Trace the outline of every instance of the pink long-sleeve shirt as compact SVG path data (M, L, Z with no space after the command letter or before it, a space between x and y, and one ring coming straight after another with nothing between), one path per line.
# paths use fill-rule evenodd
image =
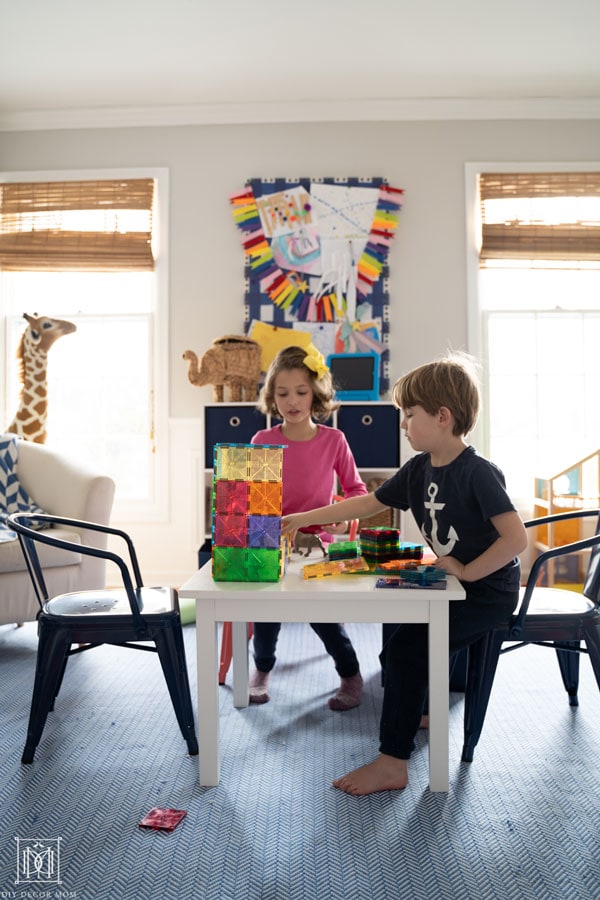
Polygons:
M292 441L283 436L280 425L259 431L251 439L252 444L269 444L284 445L282 478L283 486L282 515L300 512L328 505L332 502L334 494L340 493L346 498L367 494L367 489L358 471L351 451L344 434L340 430L324 425L318 425L318 431L314 438L308 441ZM321 534L326 540L331 540L331 535Z

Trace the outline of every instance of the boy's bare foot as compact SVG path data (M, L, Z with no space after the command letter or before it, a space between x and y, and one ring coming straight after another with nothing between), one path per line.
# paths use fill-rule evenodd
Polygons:
M429 727L429 715L423 715L421 718L419 726L420 729L428 729Z
M249 702L255 704L263 704L269 702L270 698L268 691L268 686L270 673L255 670L250 679L249 686Z
M387 790L402 790L408 785L408 773L407 760L400 759L381 753L375 760L333 781L333 786L355 796L360 796Z

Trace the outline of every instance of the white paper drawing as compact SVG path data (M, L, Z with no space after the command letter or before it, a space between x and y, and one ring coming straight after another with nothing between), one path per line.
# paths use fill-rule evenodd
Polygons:
M328 238L348 240L358 238L367 239L372 226L379 195L379 188L355 187L313 183L310 192L310 202L313 218L318 224L320 239Z

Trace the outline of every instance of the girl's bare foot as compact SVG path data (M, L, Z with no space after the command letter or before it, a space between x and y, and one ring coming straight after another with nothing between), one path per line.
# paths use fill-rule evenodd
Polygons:
M407 760L400 759L381 753L374 761L359 768L333 781L333 786L355 796L360 796L387 790L402 790L408 785L408 775Z
M249 684L249 702L255 704L263 704L269 702L270 698L268 691L269 680L270 676L270 672L262 672L256 669L250 679Z
M341 678L341 683L335 695L328 700L328 706L332 710L346 711L359 705L361 701L363 682L360 672L351 677Z
M421 718L419 726L420 729L428 729L429 727L429 715L423 715Z

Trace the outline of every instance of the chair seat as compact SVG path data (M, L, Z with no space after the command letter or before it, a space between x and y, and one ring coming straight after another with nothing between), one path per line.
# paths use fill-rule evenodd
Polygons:
M80 591L59 595L46 602L42 608L45 613L55 616L84 619L106 616L126 616L130 618L132 614L126 592L123 588L103 591ZM143 587L135 591L142 616L159 615L177 611L178 607L175 590L167 587Z
M558 614L566 616L573 615L579 616L597 608L595 604L582 594L567 589L553 588L536 588L533 592L528 611L528 618L537 616L550 615L554 616ZM521 588L521 600L522 600L525 588Z

